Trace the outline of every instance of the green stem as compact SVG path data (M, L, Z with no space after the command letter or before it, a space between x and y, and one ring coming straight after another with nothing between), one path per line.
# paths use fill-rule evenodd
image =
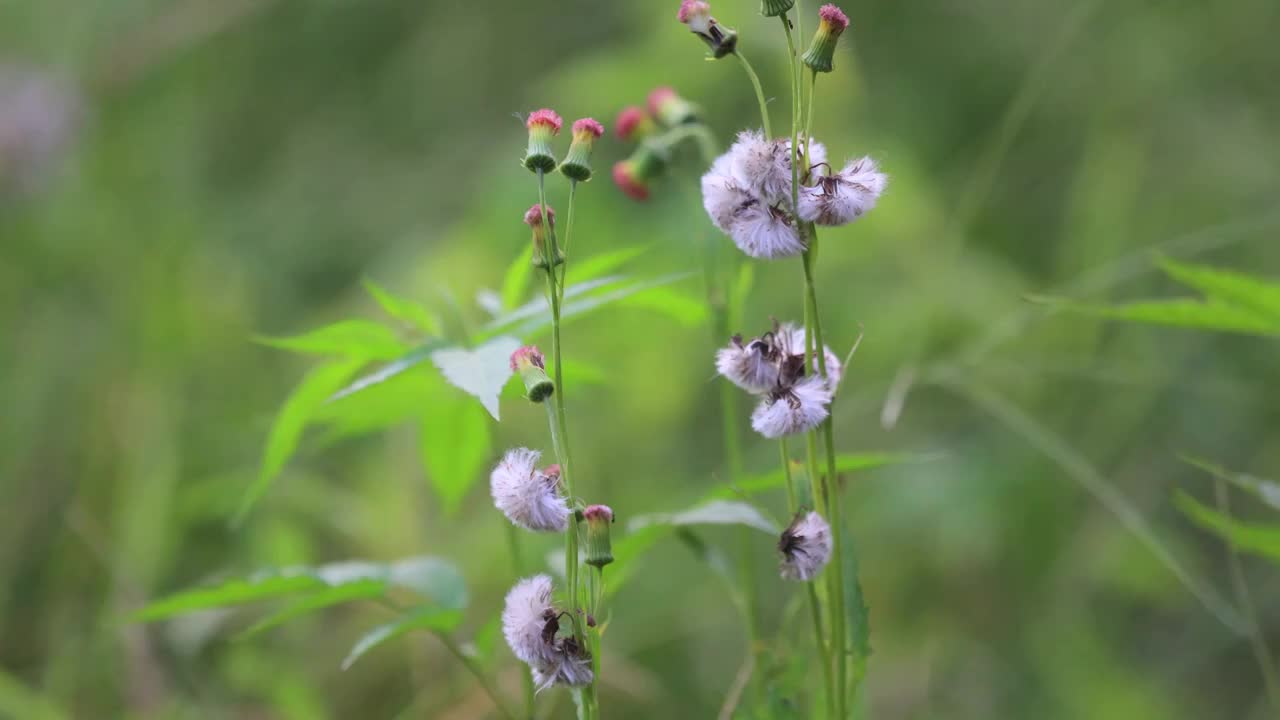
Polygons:
M758 76L749 62L740 51L735 50L733 54L741 63L753 86L759 106L764 133L766 141L773 138L767 106L767 102Z
M501 715L509 720L516 720L516 716L506 705L489 677L473 658L463 652L453 639L445 633L439 632L437 636L446 647L471 673L494 704ZM528 717L533 717L531 712Z
M792 109L792 122L790 154L792 181L792 208L798 208L799 178L799 170L797 162L798 146L797 148L800 119L800 89L798 63L795 43L792 35L790 21L785 14L779 17L783 27L788 49L789 72L791 81ZM797 231L801 232L801 228L798 217L793 216L793 220L797 225ZM803 232L800 238L803 242Z
M815 644L819 657L822 672L826 702L829 716L834 712L834 699L836 691L834 685L828 645L823 631L821 606L814 582L805 582L806 592L814 632ZM779 442L781 459L786 486L789 512L794 516L799 510L799 504L790 462L790 455L786 438L782 437Z
M558 283L559 298L562 304L566 285L566 279L568 259L568 249L573 227L575 199L576 193L577 181L570 179L565 235L565 239L561 249L565 256L565 262L561 267Z
M814 97L816 90L816 78L818 74L815 69L811 74L811 80L808 107L805 123L805 150L804 154L806 165L811 167L811 163L812 157L810 152L812 132Z
M837 710L841 718L845 717L844 710L847 688L847 664L844 583L842 498L837 482L832 421L834 402L833 398L828 417L820 427L825 447L827 480L830 486L829 501L829 521L833 529L833 559L829 584L831 598L833 642L839 643L839 650L835 652L837 696ZM817 236L814 228L809 225L811 247L803 256L806 300L812 325L813 349L817 359L820 375L826 380L828 376L820 318L813 272L813 257L817 249ZM806 367L811 367L809 357L806 357Z

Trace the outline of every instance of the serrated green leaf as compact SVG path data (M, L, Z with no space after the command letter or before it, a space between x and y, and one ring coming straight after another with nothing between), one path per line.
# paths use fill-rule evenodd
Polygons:
M646 309L660 313L688 327L697 326L707 319L707 309L704 301L687 296L669 287L653 287L619 300L620 306Z
M520 251L506 269L500 294L502 309L511 310L518 306L527 293L535 272L541 272L532 266L532 244L522 246Z
M277 415L270 430L258 477L246 492L232 523L239 524L253 506L266 492L275 478L285 466L297 447L308 424L319 407L358 370L364 361L351 361L324 365L311 370L291 393Z
M782 532L776 523L751 504L742 501L712 500L685 511L670 513L657 513L633 517L628 526L629 531L634 532L653 525L683 526L688 525L741 525L772 534Z
M461 348L448 348L436 351L431 354L432 361L450 383L478 399L495 420L499 419L499 394L511 376L510 357L522 344L518 339L507 336L499 336L472 350Z
M1203 293L1210 298L1264 315L1276 322L1280 322L1280 284L1234 271L1187 263L1182 263L1162 256L1157 260L1162 269L1172 278Z
M393 318L408 323L429 334L438 336L442 334L440 320L424 306L414 301L394 295L371 280L366 279L362 281L366 290L386 313Z
M330 589L349 586L359 586L360 590L352 590L364 596L374 592L373 585L377 585L384 592L392 588L407 589L443 608L458 609L465 607L467 600L466 589L461 575L453 564L436 557L413 557L390 563L375 563L363 561L348 561L316 566L299 566L259 571L248 577L229 578L217 584L185 590L157 600L133 615L136 621L151 622L190 612L324 592Z
M485 411L467 398L442 393L429 412L425 413L422 420L421 445L423 460L430 482L448 513L454 512L467 492L481 475L481 471L490 453L489 421Z
M1248 523L1238 521L1197 501L1185 492L1179 490L1175 495L1175 505L1192 521L1203 528L1225 539L1239 550L1261 556L1280 563L1280 525Z
M323 589L305 596L255 623L236 637L241 640L245 640L299 617L323 609L355 600L381 597L387 589L387 582L380 580L366 579Z
M709 500L747 497L784 487L786 482L784 472L780 469L767 474L745 478L737 483L720 485L712 489L703 499ZM934 456L926 455L887 453L854 453L852 454L838 454L836 458L836 469L838 473L846 473L872 469L892 465L915 462L927 462Z
M270 346L301 353L327 355L360 360L391 360L403 354L408 350L391 329L372 321L354 319L341 321L297 336L279 338L267 337L257 338L258 342Z
M1228 482L1253 495L1274 509L1280 510L1280 484L1275 481L1246 474L1230 471L1205 460L1181 454L1181 460L1201 469L1218 478Z
M353 664L367 653L378 646L414 630L430 630L436 632L448 632L455 628L462 620L462 612L455 610L443 609L429 606L412 609L401 617L372 629L358 640L340 666L343 671L349 669Z

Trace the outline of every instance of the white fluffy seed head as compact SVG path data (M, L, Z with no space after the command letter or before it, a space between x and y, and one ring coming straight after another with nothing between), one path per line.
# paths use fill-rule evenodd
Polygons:
M819 179L815 186L802 188L800 193L798 213L802 219L821 225L834 226L847 224L874 208L887 183L887 176L880 172L874 160L866 157L851 162L836 175Z
M571 643L565 642L552 662L531 665L530 669L535 686L539 692L554 685L560 685L570 687L585 687L593 681L593 674L590 655L577 651Z
M515 525L533 531L563 532L567 526L569 511L566 501L558 492L559 474L538 471L536 465L541 453L525 448L517 448L508 451L491 473L491 493L496 507Z
M704 208L715 226L723 232L728 233L736 214L740 208L758 203L758 199L746 190L742 182L732 175L730 155L726 154L719 157L701 180Z
M773 391L763 398L752 414L752 427L764 437L773 439L808 431L826 419L832 394L826 383L820 377L807 376L787 388L781 388Z
M740 207L735 213L728 231L736 246L749 256L761 259L776 259L796 256L802 253L805 248L797 229L785 211L757 202L751 205Z
M532 665L544 665L556 662L558 652L554 642L547 642L543 633L549 615L556 612L552 603L552 582L549 576L541 574L520 580L507 594L502 615L502 623L504 636L514 655L523 662Z
M732 162L732 174L741 181L751 190L761 195L767 204L788 203L791 187L791 170L789 141L777 140L766 140L761 132L749 129L740 133L728 152Z
M717 372L742 389L755 394L765 393L774 388L777 383L779 370L772 348L765 341L754 339L744 343L740 337L734 336L729 345L717 351L716 364Z
M784 579L800 581L811 581L830 560L832 549L831 527L817 512L801 512L783 532L780 537L778 547L781 554L780 574Z
M795 354L804 354L806 338L804 329L788 323L781 326L778 333L780 335L786 334L788 351ZM828 384L833 394L838 387L842 377L842 364L830 347L824 346L824 356L827 372ZM805 374L819 376L821 368L816 357L811 360L812 367Z

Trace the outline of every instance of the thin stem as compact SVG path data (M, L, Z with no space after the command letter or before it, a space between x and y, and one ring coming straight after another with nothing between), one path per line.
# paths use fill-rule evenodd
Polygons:
M779 17L783 27L786 38L788 50L789 72L791 81L792 109L792 124L790 154L792 181L792 208L798 208L799 178L799 169L797 163L797 157L798 149L797 145L800 120L800 91L799 74L795 43L792 36L790 20L785 14ZM803 233L798 217L793 216L793 220L797 225L797 231L801 233L801 238L803 242Z
M823 630L821 616L821 607L814 582L806 582L806 593L814 632L815 646L818 652L823 678L826 702L829 717L833 711L835 691L828 647ZM779 442L781 459L787 492L789 512L794 516L799 510L798 498L790 465L790 455L786 438L782 437Z
M452 638L446 634L442 632L435 634L452 654L468 669L491 700L501 715L509 720L516 720L516 716L506 705L489 677L473 658L464 653Z
M558 284L559 296L560 303L563 303L564 292L567 284L566 280L568 259L568 249L573 227L575 201L577 182L576 180L570 179L565 236L564 242L561 248L565 256L565 262L561 267Z
M834 397L827 418L821 426L826 456L827 481L831 487L829 498L830 512L829 520L833 528L833 564L829 585L832 601L832 631L833 643L839 643L839 650L835 652L838 713L843 719L847 688L847 662L845 616L843 541L844 532L841 494L837 482L832 421ZM809 228L811 247L803 256L807 305L810 309L814 350L818 363L820 374L825 381L828 377L821 324L813 272L813 256L817 249L817 236L811 224Z
M1265 641L1256 608L1249 590L1235 542L1228 537L1226 543L1228 554L1228 564L1237 601L1251 628L1249 635L1254 654L1265 683L1268 699L1274 713L1280 713L1280 685L1277 681L1277 671L1275 661ZM1229 518L1231 513L1228 487L1221 478L1215 478L1215 499L1219 511Z
M523 573L523 564L519 538L516 526L510 523L504 522L507 532L508 545L511 557L513 574L518 579ZM533 718L534 710L535 690L531 674L527 672L521 672L523 689L524 711L524 718Z
M805 126L805 146L804 157L807 165L811 165L812 158L810 152L812 133L812 126L814 114L814 97L816 90L816 79L818 74L816 70L811 71L811 78L808 108L806 115Z
M739 50L735 50L733 54L740 61L752 84L755 92L759 107L765 137L766 141L773 138L766 99L758 76L749 62Z

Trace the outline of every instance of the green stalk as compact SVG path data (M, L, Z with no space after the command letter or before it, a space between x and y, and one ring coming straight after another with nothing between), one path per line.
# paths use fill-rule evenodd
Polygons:
M821 616L821 607L814 582L804 582L814 631L815 645L818 652L822 671L828 717L834 713L834 704L835 690L828 647L823 630ZM779 440L782 466L786 485L789 511L793 517L799 510L798 498L790 465L790 455L786 438L784 437Z
M552 313L552 350L554 391L550 403L546 403L553 443L561 468L561 475L570 504L574 502L572 479L572 465L565 410L562 365L561 324L561 296L552 259L558 256L558 250L546 209L544 174L538 171L538 184L540 208L548 231L548 241L544 245L548 257L545 271L549 301ZM566 531L566 577L568 585L574 638L580 647L587 647L582 619L578 613L581 603L578 581L578 547L579 523L575 512ZM592 715L595 679L583 694L584 705L588 718Z
M772 139L772 131L767 106L767 102L758 76L749 62L740 51L735 50L733 54L740 61L752 84L757 98L766 141Z
M804 155L807 166L811 166L811 156L810 152L812 132L814 96L816 91L816 79L818 74L815 70L811 72L811 80L808 107L805 123L805 150Z
M566 285L566 279L568 259L568 248L573 226L575 198L576 194L577 181L570 179L570 183L564 245L563 243L562 249L565 256L565 262L561 268L558 281L559 299L562 304Z
M845 706L847 689L847 653L846 644L843 551L843 526L841 494L837 482L833 433L834 396L828 417L820 427L825 447L827 480L830 485L829 502L829 521L833 528L833 559L829 585L832 601L832 640L839 643L839 651L835 653L836 666L837 708L841 718L845 717ZM824 344L813 275L813 256L816 251L817 239L815 228L809 225L811 248L803 254L806 300L812 325L813 345L822 379L826 380L828 376L825 358ZM806 367L811 360L806 356Z
M464 652L448 634L439 631L436 635L451 653L467 668L490 698L501 715L508 720L516 720L516 716L503 702L500 695L485 671L478 665L474 659Z
M515 525L504 521L507 531L508 545L511 557L513 574L518 580L523 572L523 564L518 532ZM534 718L534 708L535 690L531 674L526 671L521 673L523 688L524 710L524 717L530 719Z

